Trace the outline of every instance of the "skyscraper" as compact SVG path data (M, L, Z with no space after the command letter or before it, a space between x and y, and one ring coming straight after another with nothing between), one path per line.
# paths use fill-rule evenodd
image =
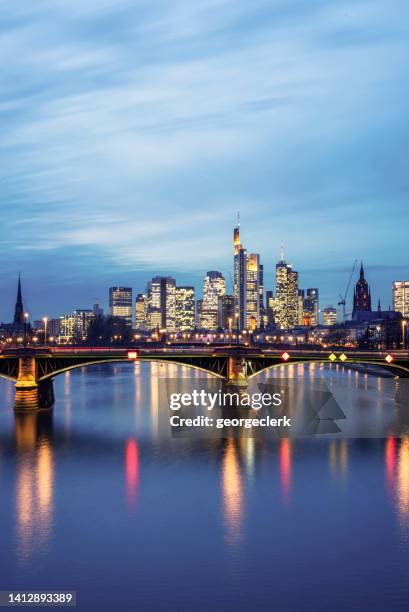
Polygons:
M222 274L218 271L209 271L204 278L203 285L203 297L201 317L201 328L209 330L216 330L219 325L218 316L219 302L219 298L226 294L226 281Z
M73 334L76 341L82 341L86 340L88 330L92 322L95 318L94 311L89 309L76 309L73 314Z
M246 305L246 313L245 328L249 330L254 330L260 327L261 296L260 291L260 285L262 281L261 273L260 258L258 254L247 254L246 286L246 297L245 301Z
M195 326L195 291L193 286L180 286L176 288L176 330L184 332L194 330Z
M359 312L371 312L371 297L370 288L366 280L364 275L364 271L362 262L361 261L360 275L359 279L355 287L353 301L353 309L352 316L354 319Z
M395 281L392 286L392 296L393 310L401 313L405 318L409 317L409 281Z
M176 282L174 278L157 276L153 278L148 285L148 326L151 330L159 328L164 329L168 332L174 332L176 328Z
M284 259L284 254L282 249L281 259L276 265L276 322L281 329L290 329L296 326L298 321L298 272L292 270L292 266L286 263Z
M241 245L240 238L240 221L234 231L234 289L235 311L235 319L234 326L241 330L245 329L246 325L246 313L247 307L246 303L247 289L247 250Z
M218 309L218 326L226 330L232 330L234 322L234 296L226 294L219 298Z
M146 294L138 293L135 299L135 328L140 331L146 329L147 325L147 298Z
M109 307L111 316L123 319L127 326L132 327L132 288L116 286L116 287L109 287Z

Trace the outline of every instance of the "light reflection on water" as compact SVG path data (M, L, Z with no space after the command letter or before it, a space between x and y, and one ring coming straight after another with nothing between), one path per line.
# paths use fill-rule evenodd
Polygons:
M323 439L304 440L240 438L216 440L173 439L163 433L161 422L168 419L167 408L160 403L160 379L176 376L199 383L204 374L181 367L153 364L99 366L73 371L56 379L56 405L53 413L13 414L11 384L2 382L4 404L1 415L0 444L0 480L2 495L0 507L0 545L4 588L64 588L76 588L82 594L83 610L111 610L115 599L114 585L121 585L122 609L135 609L126 603L136 592L146 610L168 609L173 605L179 609L209 609L216 602L223 602L222 609L254 609L255 601L249 595L246 583L256 580L264 585L256 597L257 605L269 609L273 597L279 610L302 609L309 597L314 610L327 609L327 596L335 597L334 609L349 609L359 595L362 610L405 609L409 604L409 586L406 569L409 559L409 437L371 440ZM388 411L394 411L394 380L369 377L342 368L298 365L280 368L263 376L266 381L281 376L298 376L307 393L309 383L324 375L334 395L339 391L359 414L356 423L373 419L379 424L388 423ZM348 592L333 577L340 573L353 585ZM94 608L95 584L101 584L102 600ZM184 589L168 586L184 575ZM207 595L201 592L202 581L213 584ZM239 560L231 574L230 555ZM396 589L393 599L385 601L391 587ZM366 545L355 548L359 537ZM200 559L200 582L196 582ZM294 575L294 565L303 570ZM326 595L320 600L319 589Z

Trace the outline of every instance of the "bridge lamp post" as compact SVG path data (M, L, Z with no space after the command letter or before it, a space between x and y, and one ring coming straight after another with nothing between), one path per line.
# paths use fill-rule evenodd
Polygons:
M44 343L46 346L47 342L47 328L48 318L46 315L44 318L43 316L44 330Z

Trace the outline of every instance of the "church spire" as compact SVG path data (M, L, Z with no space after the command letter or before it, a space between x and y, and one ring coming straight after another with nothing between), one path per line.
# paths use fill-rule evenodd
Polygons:
M361 259L360 275L360 279L363 280L364 278L364 272L363 263Z
M17 296L15 308L14 321L14 325L24 325L24 312L22 296L21 283L21 276L19 272Z

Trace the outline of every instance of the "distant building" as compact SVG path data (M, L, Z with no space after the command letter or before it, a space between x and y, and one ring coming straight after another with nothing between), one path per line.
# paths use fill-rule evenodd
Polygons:
M409 316L409 281L395 281L392 286L392 296L393 310L402 313L403 317L408 318Z
M132 288L128 287L122 287L118 286L109 288L109 307L111 316L118 318L123 319L127 326L132 327Z
M67 344L71 343L74 339L74 314L67 314L59 317L59 331L58 342L60 343Z
M194 330L195 326L195 291L193 286L180 286L176 288L176 330L178 331L185 332Z
M282 252L281 260L276 265L276 311L275 315L277 324L280 329L291 329L298 325L298 273L292 269L292 266L286 263Z
M227 294L219 297L218 308L218 326L226 330L232 330L234 323L234 296Z
M148 327L150 330L163 329L169 332L174 332L176 328L176 282L174 278L158 276L153 278L148 284L147 295L147 305L148 303L147 316Z
M323 311L323 322L324 326L333 326L337 324L337 310L335 307L331 306L327 306Z
M203 303L203 299L201 298L196 300L196 310L195 323L197 328L200 328L201 323L201 319Z
M262 296L261 289L263 281L262 278L262 267L260 264L260 255L252 253L247 255L246 288L246 310L245 329L252 330L259 329L260 325L260 320L262 308Z
M145 330L147 327L147 309L148 303L146 294L138 293L135 299L135 326L136 330Z
M218 310L219 298L226 294L226 282L220 271L209 271L204 278L203 285L203 296L201 316L200 327L203 329L213 331L218 329Z
M240 222L234 230L234 288L235 316L234 327L242 330L246 328L247 303L247 251L242 245L240 239Z
M317 326L319 323L319 292L317 288L308 288L304 300L303 325L313 326Z
M304 325L304 307L305 291L302 289L298 289L298 297L297 320L298 318L297 324L300 326Z
M371 297L370 288L366 280L364 275L364 271L362 262L361 261L360 275L359 279L355 287L353 301L353 310L352 315L353 321L362 312L371 312Z
M93 305L93 310L95 317L102 317L104 313L104 311L102 307L100 305L98 297Z
M73 316L73 335L75 340L80 342L86 340L89 327L95 318L94 310L84 309L79 309L74 311Z

